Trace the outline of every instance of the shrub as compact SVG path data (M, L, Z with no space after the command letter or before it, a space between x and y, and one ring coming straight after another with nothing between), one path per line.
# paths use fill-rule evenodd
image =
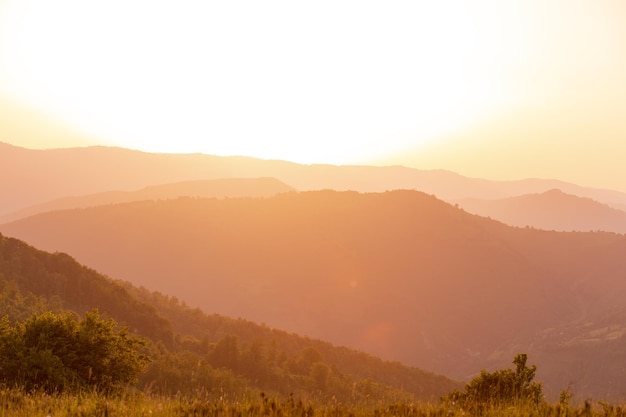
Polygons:
M515 370L508 369L500 370L490 373L483 370L478 377L471 380L466 386L464 392L454 391L444 399L465 409L472 409L476 411L481 411L487 408L524 404L529 405L537 405L543 398L541 382L533 382L537 366L526 367L527 354L517 354L512 362L516 365Z
M73 313L54 314L49 312L34 315L25 321L11 327L5 317L0 323L0 381L10 386L22 387L28 391L40 389L49 392L58 392L89 387L108 392L122 384L133 382L149 360L138 351L145 342L129 335L126 329L119 329L115 321L101 319L97 310L87 313L80 322Z

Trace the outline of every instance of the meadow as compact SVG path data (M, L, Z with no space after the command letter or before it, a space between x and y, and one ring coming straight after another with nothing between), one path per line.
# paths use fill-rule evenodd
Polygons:
M360 417L368 416L377 417L389 416L408 417L463 416L560 417L586 416L593 417L614 417L626 416L626 407L599 402L586 401L581 404L571 405L566 397L554 404L543 402L539 404L521 403L517 405L475 407L471 410L461 408L451 402L443 401L436 403L398 403L386 404L381 401L347 404L336 401L324 402L297 399L292 396L285 398L274 398L261 393L251 393L230 399L227 393L217 396L199 392L196 396L162 397L129 390L112 396L91 392L65 394L27 393L15 388L2 388L0 392L0 417L21 417L134 416L157 416L168 417L191 416L232 417Z

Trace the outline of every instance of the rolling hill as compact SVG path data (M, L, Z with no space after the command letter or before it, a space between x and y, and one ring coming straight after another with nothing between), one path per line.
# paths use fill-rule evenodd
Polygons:
M609 206L590 199L567 194L558 189L554 189L543 193L531 194L495 200L465 199L455 201L459 206L472 213L487 217L491 217L510 225L522 227L528 226L546 230L569 231L608 231L618 233L626 233L626 212Z
M311 356L329 370L327 376L332 386L329 396L347 392L347 396L368 395L380 401L390 397L434 400L461 385L447 378L397 363L387 362L361 352L245 321L217 315L207 315L169 296L134 286L128 282L116 281L78 263L68 255L41 251L19 240L0 235L0 318L7 316L12 322L24 320L34 313L45 311L73 311L79 314L97 308L103 314L129 327L131 331L149 340L152 362L140 380L140 387L155 393L159 386L169 387L167 392L180 395L180 387L187 387L195 396L200 389L219 390L229 383L234 390L259 390L279 394L295 392L306 397L320 397L323 393L318 386L310 387L306 367L302 375L303 359ZM230 340L227 357L239 359L231 364L218 360L216 350ZM202 370L207 376L218 375L206 386L202 386Z
M325 191L293 192L262 199L203 199L185 198L163 201L148 201L45 213L0 226L0 231L47 250L67 252L81 261L111 276L175 296L203 310L254 321L347 346L460 379L467 379L481 370L505 367L516 352L525 351L539 367L538 377L552 394L569 387L577 394L626 399L626 387L622 384L626 362L619 350L624 346L626 280L626 237L611 233L568 233L517 228L471 214L424 193L409 190L378 193Z

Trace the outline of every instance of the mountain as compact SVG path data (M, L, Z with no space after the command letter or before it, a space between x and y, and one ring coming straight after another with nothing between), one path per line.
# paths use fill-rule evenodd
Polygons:
M27 149L0 143L0 188L3 198L0 204L0 216L29 207L67 196L79 196L115 190L130 191L153 185L206 179L272 177L301 191L327 189L378 192L396 189L413 189L436 195L447 201L464 198L496 199L524 194L542 192L555 188L571 194L591 198L617 208L626 208L626 194L617 191L588 188L553 180L531 179L516 181L491 181L464 177L452 172L441 170L422 170L398 166L377 167L365 166L305 165L282 161L233 156L227 157L199 154L168 154L148 153L119 148L94 147L39 150Z
M543 193L533 194L528 194L510 198L493 200L467 199L456 200L455 203L464 209L472 213L487 217L491 217L510 225L522 227L528 226L546 230L571 231L592 231L599 230L620 233L626 233L626 212L588 198L567 194L556 188Z
M72 208L81 208L93 206L145 200L169 199L186 196L195 197L231 198L236 197L266 197L284 192L293 191L293 188L273 178L227 178L223 179L186 181L174 183L148 186L136 191L111 191L79 196L61 198L45 203L28 207L13 213L0 217L0 224L39 213Z
M318 363L307 364L311 368L326 369L326 381L332 388L329 395L352 398L369 396L379 402L396 398L434 400L461 386L458 382L398 363L386 362L370 355L242 320L237 320L217 315L207 315L169 296L136 287L127 282L115 281L78 263L66 254L44 252L16 239L0 235L0 318L6 316L12 321L23 321L31 314L47 310L72 311L81 314L96 308L103 314L129 327L131 331L148 339L152 362L139 380L148 391L175 394L186 387L195 397L201 389L218 390L230 384L230 395L241 389L254 389L279 394L295 392L308 397L324 395L318 383L312 387L305 358L314 358ZM219 359L220 345L222 355L235 360L232 364ZM201 385L204 380L210 383L205 387ZM166 387L166 391L158 391L160 387Z
M425 193L409 190L378 193L323 191L285 193L265 199L184 199L148 201L45 213L0 226L1 232L22 239L47 250L67 252L82 262L117 278L172 295L206 311L247 319L343 345L466 381L480 370L505 367L516 352L527 352L539 368L538 377L553 394L568 388L581 395L626 398L623 354L626 310L622 301L626 296L626 237L611 233L569 233L512 227L466 212Z

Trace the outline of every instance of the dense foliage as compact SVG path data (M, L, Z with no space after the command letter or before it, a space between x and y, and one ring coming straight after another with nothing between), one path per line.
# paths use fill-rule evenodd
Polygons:
M515 370L508 369L500 370L491 373L484 370L467 384L463 392L455 391L448 395L447 401L462 409L482 412L487 408L515 406L522 404L526 406L538 406L543 399L541 383L534 381L536 366L527 367L527 355L522 353L515 356L513 362L516 366Z
M115 321L101 319L97 310L87 313L80 322L72 313L54 314L49 312L34 315L24 322L11 326L6 315L0 322L0 380L7 385L23 387L26 391L41 390L48 392L74 391L86 388L109 392L123 384L134 382L147 362L147 357L141 353L140 348L145 344L142 340L128 335L127 329L118 329Z

